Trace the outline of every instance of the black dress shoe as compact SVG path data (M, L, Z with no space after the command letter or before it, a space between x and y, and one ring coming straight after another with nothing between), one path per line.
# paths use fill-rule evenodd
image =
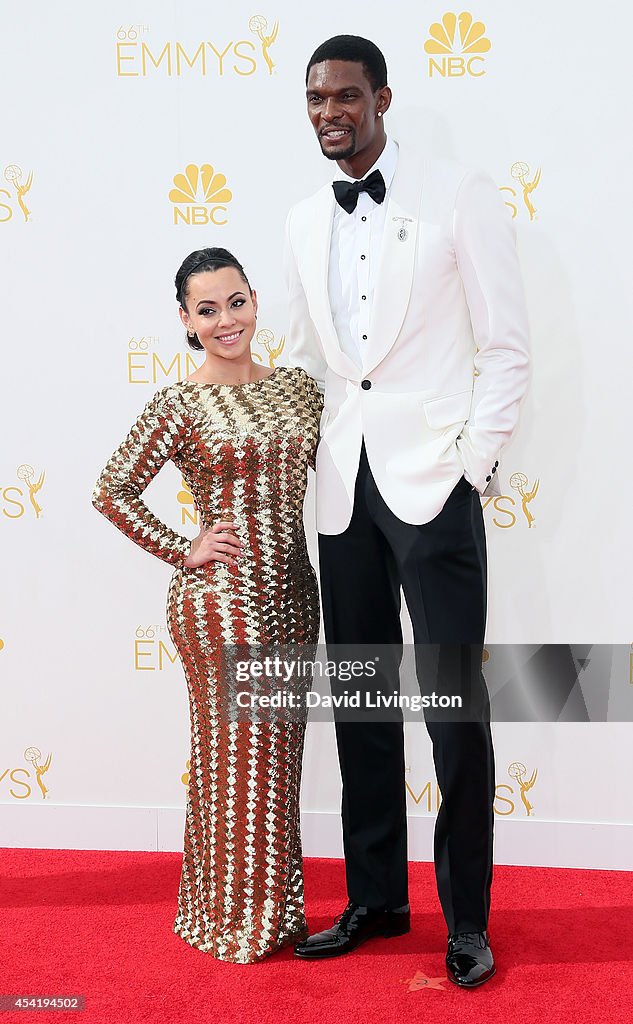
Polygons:
M496 970L487 932L468 932L449 935L446 961L447 975L450 980L461 987L474 988L484 983L495 974Z
M350 901L342 914L336 919L332 928L308 937L295 947L295 956L304 959L322 959L343 955L352 951L365 941L374 937L392 937L402 935L410 931L410 911L408 906L394 910L379 910L357 905Z

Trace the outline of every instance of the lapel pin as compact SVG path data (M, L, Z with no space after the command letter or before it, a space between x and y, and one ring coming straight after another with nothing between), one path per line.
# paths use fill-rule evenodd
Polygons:
M398 239L403 242L407 240L409 233L405 226L405 222L411 223L413 219L405 217L393 217L393 222L401 222L401 226L398 231L397 234Z

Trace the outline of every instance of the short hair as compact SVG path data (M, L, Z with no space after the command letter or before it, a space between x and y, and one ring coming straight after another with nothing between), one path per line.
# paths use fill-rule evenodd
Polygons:
M185 311L188 292L188 281L191 276L208 271L215 271L227 267L235 268L252 295L252 290L242 265L233 254L224 248L214 247L194 251L187 256L178 270L175 278L176 298ZM192 338L187 337L188 346L195 350L204 350L196 334Z
M337 60L354 62L362 64L367 78L374 92L387 85L387 68L385 59L383 54L375 44L369 40L359 36L349 35L338 35L323 42L314 52L308 63L306 71L306 86L311 68L315 65L328 60Z

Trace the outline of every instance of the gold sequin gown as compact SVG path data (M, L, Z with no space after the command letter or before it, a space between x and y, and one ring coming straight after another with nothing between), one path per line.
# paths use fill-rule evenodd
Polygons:
M317 578L307 556L302 516L308 465L314 465L322 400L315 383L303 370L279 367L266 379L241 385L204 384L185 381L159 389L103 470L93 494L93 505L140 546L175 566L169 587L167 617L169 631L183 664L188 687L191 727L190 771L182 869L174 931L190 944L224 961L252 963L306 936L300 839L299 793L305 722L280 720L255 724L231 721L222 712L221 648L228 644L316 644L319 628ZM166 461L173 461L192 491L201 519L207 527L221 520L234 521L243 546L237 566L213 561L193 570L182 566L191 543L152 515L140 495Z

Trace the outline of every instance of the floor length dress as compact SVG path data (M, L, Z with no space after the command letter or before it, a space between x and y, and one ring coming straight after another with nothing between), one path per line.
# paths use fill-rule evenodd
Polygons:
M316 644L319 627L318 593L315 573L308 559L303 524L303 507L308 465L314 465L322 400L314 381L301 369L279 367L265 379L239 385L205 384L186 380L158 390L107 464L96 485L92 504L135 542L176 567L169 586L167 616L169 632L182 660L188 688L191 728L190 771L182 869L174 931L193 946L225 961L251 963L306 936L300 839L299 793L305 721L231 721L223 711L222 647L235 644ZM193 569L182 566L191 544L153 515L140 495L167 460L173 461L191 490L202 522L208 527L221 520L235 521L242 548L237 566L214 561Z

